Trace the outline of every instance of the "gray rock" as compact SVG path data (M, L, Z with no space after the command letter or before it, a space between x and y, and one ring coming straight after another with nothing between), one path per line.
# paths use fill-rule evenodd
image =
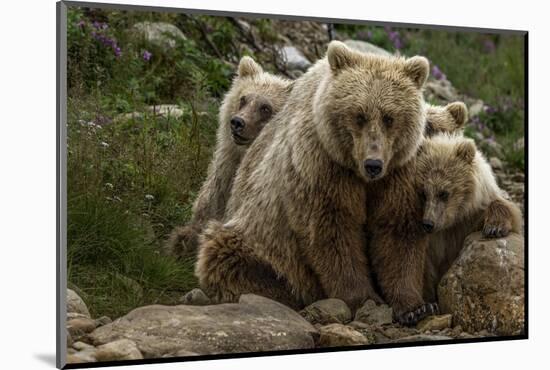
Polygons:
M208 305L212 303L210 299L201 289L195 288L187 293L179 300L181 304L190 305L194 305L201 306Z
M72 344L72 348L73 348L78 351L88 350L92 350L96 347L94 347L92 345L79 341Z
M433 341L446 340L452 339L452 337L440 335L418 334L417 335L413 335L401 338L396 339L391 342L395 343L412 342L429 341Z
M443 312L452 313L454 322L468 332L474 332L484 330L501 335L512 335L519 334L524 328L524 238L517 234L510 234L507 238L495 239L483 239L480 233L474 233L467 237L462 252L442 279L438 287L439 303Z
M313 348L318 334L314 327L297 313L284 305L263 297L248 294L241 296L239 303L232 303L204 306L190 306L186 305L172 306L155 305L138 308L109 324L101 327L88 335L95 345L101 345L124 338L134 341L145 358L151 358L167 356L175 356L182 351L204 354L268 351L276 350Z
M499 158L495 157L491 157L489 161L492 168L495 169L502 169L503 167L502 161Z
M469 117L472 118L480 114L483 110L485 105L483 101L481 100L476 100L474 103L469 106Z
M83 317L82 318L78 318L67 320L66 324L66 328L70 334L73 339L76 340L86 334L92 332L96 328L96 324L94 320L89 318Z
M363 306L358 309L355 316L355 320L358 321L373 325L378 325L391 324L393 320L393 312L392 308L384 304L377 306L375 302L371 300L367 300Z
M370 43L364 41L356 40L345 40L344 43L349 47L356 50L361 52L379 55L388 56L392 55L391 53L384 49Z
M284 62L287 70L295 70L306 71L310 67L312 63L306 58L300 50L293 46L283 46L279 51L280 55Z
M97 347L96 351L95 356L98 361L107 361L130 360L143 359L142 355L133 341L126 339L121 339L116 341L105 344Z
M105 316L103 316L95 320L95 323L97 327L105 325L111 323L112 321L109 317Z
M97 362L97 360L95 356L95 348L91 348L93 349L85 349L85 350L72 353L68 354L66 358L66 362L70 364L79 363L86 363Z
M319 339L319 346L323 347L348 346L369 344L369 340L358 331L348 326L340 324L329 324L331 325L324 326L319 329L320 338Z
M325 325L333 323L341 323L341 324L349 322L352 318L352 314L349 308L344 301L334 298L330 298L315 302L300 311L300 315L313 324L320 324Z
M445 80L429 80L425 85L425 95L429 97L431 96L439 98L444 100L448 102L452 102L458 100L457 92L456 91L449 81Z
M184 40L187 38L180 29L170 23L160 22L140 22L133 25L133 30L139 34L152 44L156 45L164 49L171 49L177 46L177 40Z
M90 313L86 305L80 296L74 291L70 289L67 289L67 313L77 313L85 316L90 318Z

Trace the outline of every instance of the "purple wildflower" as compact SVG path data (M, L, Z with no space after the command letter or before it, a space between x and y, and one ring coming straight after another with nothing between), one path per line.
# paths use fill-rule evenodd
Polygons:
M146 50L145 50L142 55L144 61L149 61L151 59L152 55L152 53Z
M495 51L496 47L495 43L490 39L486 39L483 44L483 48L486 53L492 53Z
M121 56L121 48L117 46L114 49L115 56L117 57L117 58Z
M370 41L372 39L373 35L372 31L369 30L367 33L367 37Z
M92 24L93 27L97 29L100 29L101 27L101 23L97 21L94 21Z
M398 50L402 48L403 48L404 44L402 40L398 31L392 31L391 28L387 27L385 29L388 35L388 37L393 44L394 48Z
M484 105L484 112L488 114L493 114L497 112L498 110L496 108L489 105Z
M76 26L80 28L83 28L86 24L87 23L83 20L80 20L80 21L76 23Z
M446 79L446 75L441 71L437 65L433 65L431 72L434 78L438 80L444 80Z

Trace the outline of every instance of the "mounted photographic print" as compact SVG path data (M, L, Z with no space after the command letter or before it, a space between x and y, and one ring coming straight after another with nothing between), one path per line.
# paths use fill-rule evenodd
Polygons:
M262 14L252 14L75 2L58 2L58 367L70 368L181 361L519 339L527 338L526 232L527 108L527 31L479 29Z

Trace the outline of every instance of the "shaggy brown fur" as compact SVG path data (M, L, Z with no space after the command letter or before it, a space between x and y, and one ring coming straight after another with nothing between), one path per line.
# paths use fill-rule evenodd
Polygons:
M263 71L261 67L249 57L242 57L238 69L238 74L224 100L220 110L216 150L205 181L194 204L192 219L188 225L176 228L171 234L166 245L166 252L181 258L195 254L199 235L209 219L221 219L224 214L235 174L243 156L250 144L275 114L281 110L291 90L292 81L278 77Z
M421 196L424 200L423 222L433 224L426 264L424 297L430 300L436 299L436 288L443 274L447 271L462 249L465 238L474 231L482 230L484 236L488 238L503 237L512 232L521 233L522 223L521 211L515 204L505 199L496 182L490 166L481 153L477 150L473 141L456 135L440 135L426 141L422 147L418 161L418 174Z
M366 221L366 183L407 162L417 149L424 129L424 109L421 89L428 74L428 63L425 58L415 57L409 59L362 54L348 49L342 42L331 42L326 57L318 62L296 82L287 104L268 129L263 131L247 153L237 174L225 224L211 224L203 235L196 270L201 286L209 293L226 301L250 291L261 292L267 286L281 286L277 281L266 282L268 275L242 282L250 276L243 271L254 269L257 261L270 267L276 276L285 281L299 306L324 297L341 298L353 308L369 298L380 300L372 287L364 248L366 241L363 227ZM377 160L378 171L368 171L367 160ZM277 296L273 291L265 291L264 295ZM224 292L231 292L231 297L224 296ZM284 285L282 295L289 291Z
M433 307L425 302L422 296L424 262L429 239L422 226L424 209L418 195L417 157L413 158L402 166L393 170L380 180L368 185L367 202L367 233L369 237L369 254L376 279L384 298L392 307L397 320L406 324L412 324L433 311ZM461 101L442 107L426 105L427 118L426 122L431 125L430 135L461 128L467 120L466 106Z

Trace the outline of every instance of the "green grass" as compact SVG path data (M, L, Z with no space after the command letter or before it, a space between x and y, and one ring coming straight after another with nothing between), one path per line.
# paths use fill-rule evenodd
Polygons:
M248 43L234 23L224 17L188 16L180 14L112 11L98 11L92 17L79 8L70 8L68 15L68 286L78 289L95 317L105 315L115 318L138 306L153 303L174 304L182 294L197 284L193 271L193 260L177 261L160 253L161 246L174 226L183 224L190 218L192 204L204 178L214 148L219 104L229 85L237 63L242 55L252 55L268 71L277 71L271 45L278 39L276 26L269 20L249 20L256 33L256 42L267 46L264 51ZM514 166L523 167L523 155L513 144L522 134L522 113L515 108L523 105L523 71L518 39L495 37L496 49L490 53L483 52L482 36L423 31L400 30L406 54L424 54L442 69L457 88L496 107L508 106L481 117L505 148L504 159ZM168 51L151 44L129 30L138 21L167 21L177 26L185 33L186 39L177 41L177 47ZM392 43L383 27L348 27L340 30L364 38L368 30L372 31L372 42L392 50ZM148 106L174 103L183 113L178 117L159 117L148 111ZM120 117L133 112L140 112L140 116L124 119ZM92 24L92 18L98 19L109 27ZM153 55L148 61L143 56L145 50Z

